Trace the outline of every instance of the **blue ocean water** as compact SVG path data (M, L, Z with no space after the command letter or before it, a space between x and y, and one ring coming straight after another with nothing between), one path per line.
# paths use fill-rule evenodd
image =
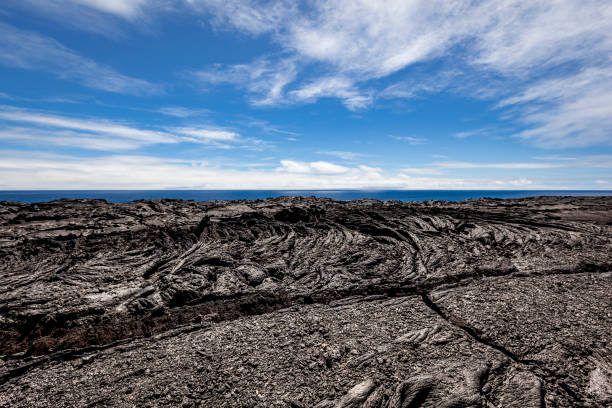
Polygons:
M570 191L564 190L560 191L544 190L540 191L528 190L521 191L497 190L374 190L370 191L366 190L30 190L28 191L0 191L0 201L8 201L28 203L43 202L66 198L91 199L103 199L115 203L123 203L143 199L179 199L200 201L221 200L262 199L283 196L311 196L324 197L343 200L366 199L410 201L441 200L458 201L462 200L487 197L494 198L518 198L544 195L549 196L612 196L612 191Z

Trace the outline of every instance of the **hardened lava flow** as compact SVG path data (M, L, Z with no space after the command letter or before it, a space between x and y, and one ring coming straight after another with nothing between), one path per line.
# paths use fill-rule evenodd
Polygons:
M612 406L612 197L542 197L508 200L482 199L459 202L338 201L311 197L285 197L267 200L198 202L177 200L138 201L115 205L102 200L63 200L37 204L0 202L0 407L175 407L381 407L599 407Z

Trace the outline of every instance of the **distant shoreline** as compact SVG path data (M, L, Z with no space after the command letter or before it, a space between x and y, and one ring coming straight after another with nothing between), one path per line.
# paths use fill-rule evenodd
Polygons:
M233 200L247 200L273 198L284 196L312 196L330 198L340 200L374 199L383 201L387 200L410 201L442 200L449 201L462 201L467 199L490 198L506 199L511 198L523 198L541 196L612 196L612 190L343 190L332 189L328 190L6 190L0 191L0 201L28 203L39 203L63 199L104 199L112 203L125 203L137 200L179 199L198 201Z

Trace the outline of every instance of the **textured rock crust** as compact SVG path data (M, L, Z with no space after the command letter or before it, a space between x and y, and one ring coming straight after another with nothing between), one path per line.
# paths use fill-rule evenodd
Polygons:
M299 407L600 407L612 405L612 197L544 197L514 200L481 199L458 202L431 201L419 203L365 200L345 202L308 197L264 200L220 202L166 200L111 204L102 200L63 200L39 204L0 203L0 407L116 406Z

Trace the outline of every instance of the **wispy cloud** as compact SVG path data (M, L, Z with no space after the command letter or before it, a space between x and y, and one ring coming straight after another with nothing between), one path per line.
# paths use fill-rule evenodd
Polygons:
M6 107L0 107L0 119L11 122L26 123L34 125L59 129L68 129L74 131L83 131L93 134L124 138L147 144L162 143L173 143L177 141L177 138L166 132L144 129L128 126L114 122L105 120L87 119L81 119L54 115L35 111Z
M116 151L137 149L147 144L139 140L132 140L128 138L115 137L91 133L77 132L65 129L39 129L28 127L11 127L0 130L0 140L9 141L21 145L38 147L42 145L50 145L68 147L73 147L90 150Z
M525 178L517 178L519 179L515 179L497 180L496 179L495 184L501 187L527 187L533 185L534 183L531 179Z
M117 150L136 149L144 146L156 144L173 144L185 142L203 144L218 148L260 148L266 142L253 138L244 138L236 131L210 126L170 127L161 129L145 128L109 120L94 118L87 119L62 116L47 113L4 106L0 106L0 120L10 123L17 123L18 126L8 127L0 131L0 139L18 142L41 143L46 144L77 147L93 150Z
M350 110L357 110L365 108L371 105L373 101L373 97L358 90L354 85L353 81L345 77L339 76L330 76L321 78L306 84L299 88L290 92L290 97L296 101L303 102L314 102L320 98L332 97L341 99L344 105Z
M612 168L612 155L592 155L590 156L584 156L576 159L568 158L555 159L544 162L511 162L489 163L480 163L461 161L449 161L435 162L431 165L438 168L455 169L529 169L533 170L538 169L563 168Z
M185 118L197 116L203 116L209 114L211 110L205 109L200 109L190 108L179 106L170 106L166 107L159 108L156 112L169 116L181 118Z
M317 161L315 162L311 162L309 165L312 169L319 173L330 174L339 174L346 173L350 168L343 166L323 161Z
M222 129L189 127L180 127L176 128L171 128L172 133L179 135L183 141L189 141L198 143L217 144L222 147L230 147L222 143L231 142L235 142L240 139L240 135L235 132Z
M49 15L61 15L63 23L88 22L81 28L95 27L95 16L108 15L127 21L140 22L147 16L167 10L178 10L207 15L216 29L236 29L251 35L269 35L282 49L276 56L260 57L249 63L225 66L211 66L197 72L195 76L202 84L233 84L248 90L250 101L256 105L314 102L321 97L339 98L351 110L368 108L380 97L410 98L423 93L437 92L448 87L461 89L465 78L470 85L468 91L475 95L490 95L491 88L508 89L508 80L514 87L541 78L544 72L569 63L576 67L600 68L608 72L612 70L609 56L612 50L612 8L607 0L596 0L578 4L572 0L547 1L539 0L504 0L493 2L469 2L460 4L439 0L391 1L381 2L342 0L331 2L320 1L302 5L286 0L241 1L237 0L64 0L8 0L10 4ZM428 62L447 59L455 69L425 70L425 75L405 75L408 79L374 92L370 82ZM554 143L526 133L526 138L545 145ZM544 123L546 118L525 117L528 124ZM575 116L570 119L583 124L586 118ZM600 143L600 136L581 143ZM502 81L492 87L492 80L483 81L483 77ZM561 143L577 144L575 139Z
M81 30L117 39L125 37L125 22L140 26L149 22L154 14L175 9L183 1L167 0L4 0L3 5L19 13L29 13L53 20L65 27Z
M276 171L294 173L312 173L310 172L328 174L340 174L348 172L350 169L347 167L323 161L312 162L308 163L290 160L281 160L281 166L276 169Z
M608 1L591 1L587 3L577 3L571 0L563 0L554 2L544 1L527 1L505 0L493 3L483 3L476 7L477 18L483 18L482 23L477 26L482 30L477 34L474 62L503 73L517 75L528 75L531 70L536 67L540 70L570 61L597 61L603 56L606 60L612 46L612 8Z
M574 161L578 159L575 157L571 157L555 155L548 155L544 156L537 156L533 158L537 160L554 161Z
M262 130L267 133L272 133L285 135L292 136L299 136L300 133L282 128L265 120L260 119L245 115L241 115L241 119L236 122L247 127L253 127L258 128ZM288 140L296 140L298 139L290 137Z
M375 155L366 153L362 153L343 151L318 151L317 154L333 156L337 157L343 160L350 161L355 161L360 160L366 158L375 157Z
M585 183L573 184L565 179L562 184L547 184L534 177L511 177L497 178L489 177L467 178L458 176L446 177L388 173L380 169L362 165L348 167L342 172L330 172L328 165L297 162L297 167L290 168L293 164L286 161L278 169L261 167L261 162L253 166L220 167L201 160L190 160L139 155L107 155L87 158L64 155L47 154L33 151L27 152L0 150L0 189L150 189L178 188L213 189L369 189L533 189L575 188ZM593 179L593 186L606 187L603 183L598 184Z
M400 169L400 172L405 174L416 175L440 175L444 174L443 170L434 168L418 168L412 167L410 168L404 168Z
M216 130L197 128L175 128L174 131L180 134L190 136L194 138L194 140L212 140L231 141L235 140L239 137L238 133L222 130Z
M492 130L484 128L486 129L476 129L467 131L457 132L452 135L455 137L461 139L477 136L489 136Z
M253 78L256 85L248 85L251 91L258 87L261 97L253 99L254 103L312 103L321 98L338 98L351 110L363 109L373 105L378 98L409 98L446 89L458 89L478 98L512 94L513 89L525 89L520 95L508 96L500 106L505 109L511 106L535 102L544 104L537 111L519 110L518 119L530 127L516 135L541 147L585 146L610 143L612 68L612 8L606 0L579 3L571 0L549 1L506 0L491 2L470 2L459 5L452 2L419 0L407 2L403 0L380 2L343 0L310 4L306 13L300 13L286 1L229 2L193 0L193 3L217 16L219 24L227 24L254 35L269 33L285 50L276 61L292 61L290 74L264 75L258 73L258 60L248 66L251 77L242 72L246 65L224 68L225 80L216 82L245 83ZM456 69L429 70L411 80L411 70L405 75L408 79L375 91L371 81L435 60L450 61ZM567 72L562 78L547 79L556 72ZM568 73L567 63L582 70ZM459 132L456 137L467 137L468 132ZM209 76L209 82L214 83L217 75ZM266 61L267 66L274 65L271 59Z
M65 17L72 16L78 13L83 17L90 15L95 12L100 12L105 13L130 20L143 16L146 8L148 12L153 7L154 1L150 0L17 0L6 0L8 6L15 6L19 5L30 8L33 11L37 11L48 13ZM79 28L87 29L85 26Z
M520 118L529 127L515 135L520 138L531 141L542 147L579 147L600 144L612 144L612 66L605 68L593 68L585 69L575 74L559 78L541 80L535 84L526 87L524 91L517 95L505 99L498 103L500 107L516 106L519 110Z
M434 162L424 167L406 167L399 170L400 174L424 176L437 176L446 174L448 170L456 170L489 169L502 171L511 174L517 170L541 171L544 172L548 169L571 168L598 169L605 169L612 168L612 155L594 155L575 158L571 158L555 156L536 157L535 159L545 161L543 162L510 162L488 163L480 163L465 161L440 161ZM510 178L495 181L497 184L509 186L514 185L528 185L523 178L514 179Z
M129 19L134 18L141 14L144 6L152 2L149 0L67 0L70 2L80 5L86 6L108 13L120 16Z
M429 58L452 43L451 38L453 31L447 27L449 22L455 22L457 19L447 19L447 13L451 12L450 7L444 3L438 4L422 1L411 2L395 1L388 3L339 1L325 4L317 3L311 18L291 22L291 26L285 40L304 57L328 63L335 67L338 72L351 73L367 78L376 78L388 75L416 62Z
M261 106L278 104L284 101L283 94L285 86L294 80L297 73L295 63L292 59L285 59L275 62L265 58L261 58L249 64L240 64L227 66L219 64L197 71L191 72L190 76L200 84L205 86L210 85L231 84L247 90L250 94L252 104Z
M279 29L289 17L295 14L297 10L297 3L288 0L268 1L252 1L230 0L186 0L186 3L199 11L206 11L214 16L213 24L220 29L229 24L239 29L252 34L261 34L270 31L275 31Z
M51 38L33 32L21 30L0 21L0 64L30 70L40 70L48 72L62 79L75 81L87 87L110 92L143 96L158 94L164 92L162 87L145 80L124 75L119 73L110 67L103 65L80 55Z
M398 81L385 87L377 93L377 98L404 99L410 99L424 96L450 89L456 89L458 80L465 81L465 75L461 70L455 69L435 70L425 65L412 67L409 74Z
M426 139L413 137L409 136L399 136L391 135L392 138L399 141L405 142L411 145L418 145L423 144L427 142Z
M563 167L565 166L561 164L547 163L479 163L455 161L449 161L445 162L438 162L434 163L435 167L450 169L521 169L545 169Z
M596 155L586 156L582 157L571 163L567 163L568 167L598 168L612 168L612 155L606 154L602 154L600 155Z

